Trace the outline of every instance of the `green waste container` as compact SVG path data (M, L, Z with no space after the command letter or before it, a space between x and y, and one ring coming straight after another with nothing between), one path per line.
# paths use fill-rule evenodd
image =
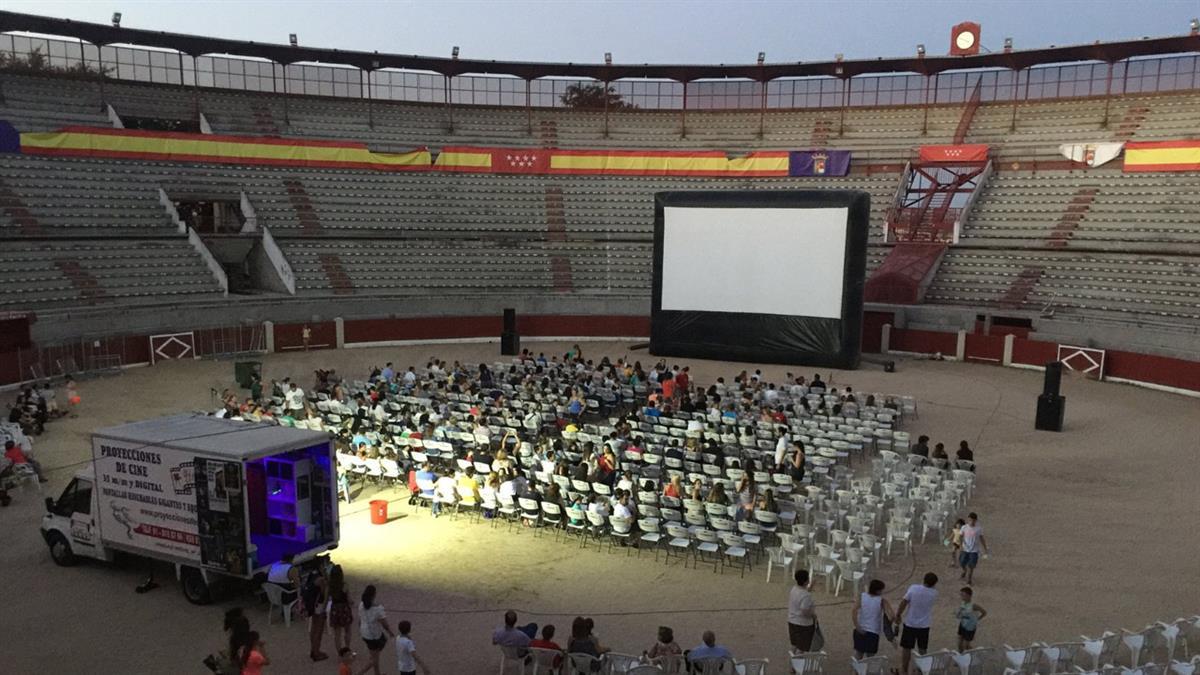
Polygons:
M240 387L246 389L250 389L255 380L261 381L262 362L257 361L240 361L234 363L235 373L235 380Z

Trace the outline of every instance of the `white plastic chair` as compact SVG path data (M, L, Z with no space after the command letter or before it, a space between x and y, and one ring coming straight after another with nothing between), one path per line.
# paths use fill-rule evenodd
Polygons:
M954 660L961 672L961 675L982 675L988 671L995 652L992 648L984 647L971 649L960 653L954 653Z
M769 663L768 659L747 659L734 662L734 668L737 675L766 675Z
M726 675L733 672L734 668L734 663L732 659L726 658L709 658L707 659L702 659L692 662L692 673L696 675Z
M282 600L285 592L284 588L275 583L265 582L261 587L266 595L270 605L268 611L268 624L273 623L273 617L275 613L275 609L279 608L281 614L284 620L286 626L290 626L293 608L297 603L299 599L298 592L293 600L286 603Z
M1093 670L1098 670L1103 666L1111 665L1115 663L1121 642L1121 635L1108 631L1097 638L1089 638L1081 635L1082 644L1081 651L1092 658L1091 666Z
M1050 673L1068 672L1073 668L1076 656L1083 648L1083 642L1063 642L1044 646L1041 651L1042 657L1048 664Z
M855 675L886 675L889 671L889 658L885 655L878 655L865 658L860 660L851 658L851 665Z
M1133 668L1138 668L1142 651L1152 652L1156 640L1160 635L1158 627L1150 625L1140 631L1134 632L1122 629L1122 641L1130 652L1130 661Z
M773 566L780 566L786 569L791 569L795 561L795 557L794 553L788 551L782 546L777 547L772 547L768 549L767 570L766 581L770 584L771 577L771 573Z
M525 651L519 648L506 646L500 646L500 654L499 675L509 675L515 665L519 675L524 675L526 671L525 655Z
M532 675L540 675L545 672L548 675L561 675L566 658L564 653L555 649L535 648L530 647L528 650L530 656L528 665L532 666ZM558 665L554 666L556 661L558 661Z
M917 669L924 675L952 675L952 670L955 666L954 653L947 650L942 650L923 655L914 655L914 663Z
M569 671L570 675L593 675L601 671L603 667L603 662L601 658L582 653L569 653L567 656L567 663L570 669Z
M1042 644L1034 643L1028 646L1020 648L1004 645L1003 650L1004 659L1008 667L1004 671L1005 675L1031 675L1037 672Z
M602 660L603 661L602 672L605 675L625 675L640 663L640 657L628 654L616 652L610 652L603 655Z
M1171 675L1196 675L1197 672L1200 672L1200 656L1199 656L1188 662L1172 661L1169 666Z
M827 654L823 651L819 652L792 652L790 655L791 665L792 669L796 675L822 675L824 671L823 669Z

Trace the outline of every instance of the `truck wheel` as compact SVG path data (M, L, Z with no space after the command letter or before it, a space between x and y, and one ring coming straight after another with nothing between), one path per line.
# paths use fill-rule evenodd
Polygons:
M201 573L198 569L191 567L181 567L180 577L183 593L188 601L197 605L207 605L212 601L210 590Z
M47 541L52 559L57 565L66 567L75 565L79 560L73 552L67 539L60 533L54 532L48 536Z

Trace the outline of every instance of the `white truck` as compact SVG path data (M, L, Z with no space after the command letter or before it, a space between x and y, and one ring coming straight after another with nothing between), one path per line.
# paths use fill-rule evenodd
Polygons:
M92 467L78 472L57 500L48 497L41 530L53 560L60 565L73 565L82 557L111 561L117 552L173 563L186 599L199 605L211 601L210 584L222 578L251 579L290 552L300 562L337 547L339 536L336 461L329 433L192 414L182 414L101 429L92 434Z

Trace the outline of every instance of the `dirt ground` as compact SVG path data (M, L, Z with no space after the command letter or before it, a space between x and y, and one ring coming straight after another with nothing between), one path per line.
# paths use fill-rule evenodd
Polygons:
M951 362L903 361L892 375L875 366L833 374L833 386L915 395L921 416L905 428L954 448L960 439L970 440L981 469L971 509L979 513L993 553L976 574L976 600L991 613L979 628L978 646L1060 641L1200 612L1200 405L1196 399L1113 384L1065 378L1067 428L1060 435L1032 430L1041 373ZM438 675L496 672L498 655L489 638L507 608L517 609L523 622L554 623L564 645L574 615L592 616L601 641L620 652L638 653L652 645L657 626L670 625L685 649L699 643L700 633L709 628L740 658L770 658L772 673L786 673L786 600L790 581L777 571L769 585L761 566L740 579L736 571L686 568L616 552L585 551L545 536L411 513L403 491L383 491L392 500L391 523L371 526L363 494L342 511L343 539L333 558L345 567L352 592L374 582L391 620L410 619L417 648ZM38 533L42 498L29 488L14 492L14 505L0 511L0 569L4 569L2 670L7 673L205 673L199 661L220 645L223 609L241 603L267 642L271 673L335 674L335 662L310 663L303 625L267 624L266 607L245 596L202 608L187 604L172 578L146 596L133 593L145 570L94 563L60 569L52 563ZM234 385L231 361L166 363L82 383L80 416L55 422L34 442L38 458L54 470L45 493L54 497L89 456L88 435L93 428L213 405L210 391ZM423 363L431 356L475 361L499 359L497 344L443 344L264 356L266 378L295 377L308 384L314 367L333 367L348 377L362 380L370 365ZM871 575L886 581L892 603L927 570L942 575L931 648L954 648L958 579L944 547L932 536L910 559L897 553ZM834 596L817 591L818 611L830 655L828 673L850 672L850 591ZM741 371L745 364L691 361L695 380L702 383ZM587 357L629 355L625 343L584 343ZM768 378L781 382L786 366L761 366ZM568 344L532 343L535 351L563 352ZM385 674L397 672L391 646L384 653ZM355 631L353 641L362 665L366 652ZM644 352L631 353L645 363L653 360Z

